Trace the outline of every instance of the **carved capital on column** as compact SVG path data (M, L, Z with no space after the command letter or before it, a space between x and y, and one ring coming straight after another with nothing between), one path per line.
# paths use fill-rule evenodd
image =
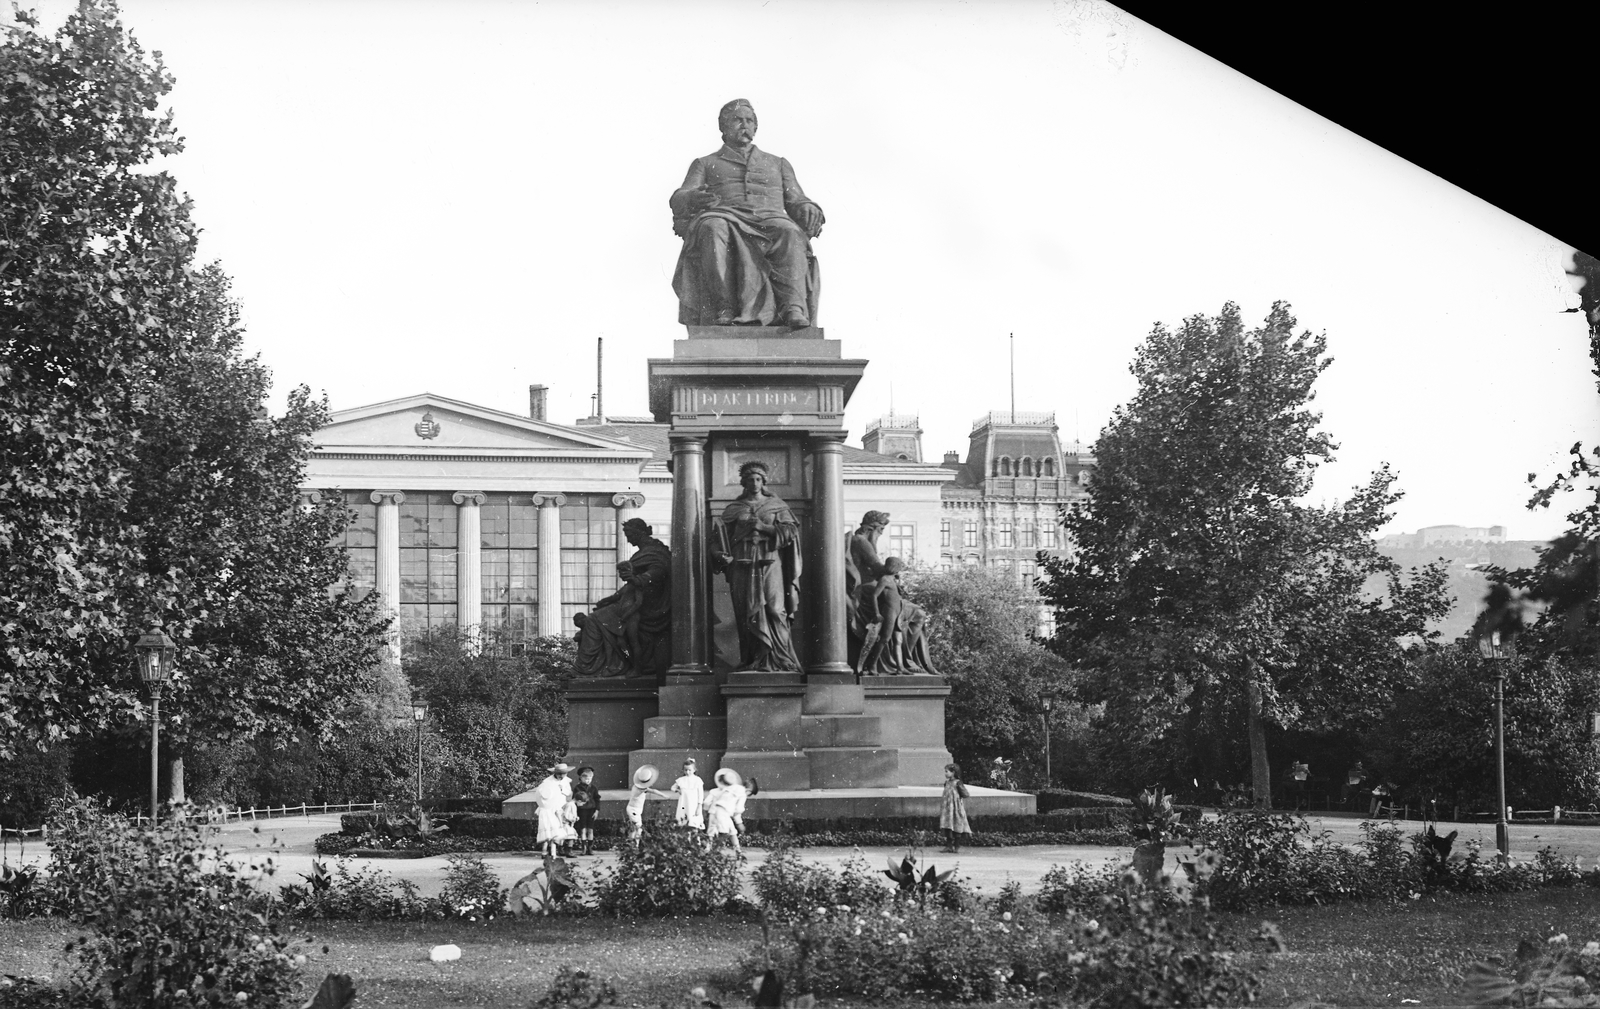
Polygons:
M323 492L315 490L302 490L298 492L300 506L308 508L321 504L323 498Z
M635 492L616 493L612 497L612 503L615 508L621 509L630 508L637 509L643 506L646 499L642 493Z
M707 437L703 435L677 434L669 434L669 441L673 455L682 452L704 453Z
M559 508L566 503L567 497L564 493L554 492L538 492L531 495L533 504L538 508L551 507Z
M459 506L469 504L473 506L481 506L486 502L487 496L482 492L459 491L452 494L452 502Z
M809 446L814 453L828 453L842 455L842 448L848 432L840 431L826 431L824 432L812 432L807 435L807 441Z
M388 504L397 506L405 502L407 496L401 491L373 490L369 499L375 504L381 505Z

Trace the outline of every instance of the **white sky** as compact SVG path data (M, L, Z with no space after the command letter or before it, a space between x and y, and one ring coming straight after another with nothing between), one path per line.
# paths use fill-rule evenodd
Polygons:
M1551 474L1574 441L1600 435L1600 408L1563 262L1570 250L1551 237L1333 124L1104 2L611 2L123 0L124 20L147 49L161 50L178 83L171 99L188 149L170 165L195 202L204 259L221 259L243 304L250 337L284 390L299 382L326 392L335 410L427 391L523 414L530 382L552 386L551 419L568 422L589 412L596 337L605 337L607 413L646 414L645 362L682 337L670 280L678 250L666 202L693 158L717 149L716 110L732 97L750 98L760 114L759 147L786 157L829 220L815 247L824 277L820 322L848 355L872 360L846 416L853 438L890 405L922 416L925 458L965 447L973 418L1008 405L1006 333L1016 332L1016 408L1056 411L1063 437L1089 441L1134 387L1126 366L1153 322L1214 313L1229 299L1258 321L1276 298L1291 302L1303 326L1327 333L1334 363L1317 387L1325 426L1343 446L1316 493L1336 499L1387 460L1407 493L1388 532L1435 524L1506 525L1512 538L1549 538L1565 526L1561 514L1526 512L1527 473ZM71 0L44 0L46 24L59 24Z

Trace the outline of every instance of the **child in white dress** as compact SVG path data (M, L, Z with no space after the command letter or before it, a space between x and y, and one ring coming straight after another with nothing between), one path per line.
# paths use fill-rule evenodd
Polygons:
M678 805L676 813L676 821L678 825L691 827L697 830L704 830L704 823L702 807L705 793L704 783L696 773L696 761L692 758L687 758L683 764L683 775L676 779L670 791L678 795Z
M547 856L554 857L557 853L557 845L573 840L578 836L572 825L575 815L569 816L568 807L572 801L571 781L566 777L572 768L562 761L550 769L550 775L536 786L535 793L537 808L537 834L536 843L544 846Z
M710 851L715 844L718 836L728 836L735 851L740 850L741 846L738 835L743 829L742 816L748 794L736 772L729 768L722 768L717 771L714 777L717 786L707 793L704 805L707 812L707 838L706 851Z

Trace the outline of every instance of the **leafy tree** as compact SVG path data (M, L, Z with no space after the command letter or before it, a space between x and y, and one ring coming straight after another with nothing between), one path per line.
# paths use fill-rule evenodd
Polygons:
M1494 671L1474 646L1450 645L1419 660L1419 682L1401 695L1368 742L1375 772L1406 795L1437 800L1444 811L1459 807L1476 810L1492 810L1497 802L1493 729ZM1590 713L1600 709L1600 683L1564 658L1533 661L1513 658L1506 661L1505 736L1508 802L1527 808L1571 807L1600 800L1600 755L1591 738Z
M1310 407L1315 379L1330 365L1324 336L1300 333L1287 305L1278 302L1260 327L1246 331L1237 306L1229 302L1217 317L1191 316L1176 331L1157 324L1130 366L1139 387L1132 401L1118 408L1095 444L1097 469L1086 499L1062 515L1075 551L1065 559L1046 559L1042 593L1058 612L1053 647L1088 669L1083 699L1105 703L1104 724L1131 750L1130 771L1178 780L1227 769L1195 766L1191 753L1214 751L1245 729L1256 801L1270 802L1267 727L1319 730L1371 726L1409 675L1403 642L1428 640L1427 623L1446 611L1441 567L1414 570L1409 578L1375 549L1373 536L1400 495L1386 466L1341 504L1305 505L1317 469L1337 448ZM1388 589L1380 598L1362 590L1370 575L1381 576Z
M0 301L0 512L0 545L10 562L0 576L0 696L0 755L145 717L145 700L131 671L128 643L149 621L162 623L182 647L178 677L167 689L167 737L177 753L264 733L327 735L371 679L384 630L374 603L339 591L347 561L335 538L348 519L339 501L303 508L296 491L314 432L328 413L303 387L292 392L284 417L268 417L263 405L271 377L257 359L243 357L240 321L220 269L193 266L195 227L170 175L148 170L149 161L181 150L170 115L157 112L172 80L121 27L110 0L86 0L53 38L26 15L0 46Z
M574 639L555 636L524 640L491 629L470 637L448 627L412 641L401 663L415 693L430 705L429 717L456 757L455 774L460 789L471 794L490 794L519 787L523 776L548 766L565 754L567 745L566 681L572 676L576 645Z
M1022 776L1042 779L1044 742L1040 697L1047 691L1065 698L1073 692L1072 670L1031 636L1037 624L1038 603L1025 595L1016 580L978 568L961 568L948 572L914 572L909 579L908 592L927 612L931 656L952 690L946 705L946 742L954 758L978 782L995 755L1015 755ZM1071 723L1074 711L1064 702L1059 721Z
M1572 445L1568 469L1535 491L1528 504L1530 511L1551 507L1559 496L1577 494L1581 500L1567 512L1568 530L1541 549L1534 567L1511 570L1498 567L1489 568L1488 574L1500 588L1497 593L1491 586L1490 610L1493 620L1506 624L1508 630L1520 630L1522 601L1540 604L1533 626L1519 644L1526 658L1560 655L1592 659L1600 654L1600 443L1585 449L1581 441ZM1580 308L1589 324L1591 366L1600 390L1600 259L1576 251L1574 266L1568 273L1585 281L1579 290ZM1537 483L1537 475L1529 473L1528 483Z

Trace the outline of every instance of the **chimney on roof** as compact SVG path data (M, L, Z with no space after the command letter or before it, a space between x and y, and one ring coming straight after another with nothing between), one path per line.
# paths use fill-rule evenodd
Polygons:
M947 466L960 465L960 460L959 453L953 450L949 450L944 453L943 465Z
M531 419L542 421L547 420L547 401L548 387L541 384L530 384L529 389L529 415Z

